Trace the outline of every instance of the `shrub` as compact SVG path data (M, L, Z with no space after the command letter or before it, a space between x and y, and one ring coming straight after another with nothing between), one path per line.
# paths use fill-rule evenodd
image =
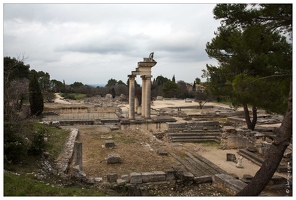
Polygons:
M34 155L40 155L46 148L46 143L44 139L44 137L46 134L46 130L45 128L41 128L33 134L33 136L30 148L28 153Z
M8 122L4 123L4 162L13 163L17 163L21 161L26 157L27 153L29 147L28 142L20 133L20 125L15 123L6 123Z

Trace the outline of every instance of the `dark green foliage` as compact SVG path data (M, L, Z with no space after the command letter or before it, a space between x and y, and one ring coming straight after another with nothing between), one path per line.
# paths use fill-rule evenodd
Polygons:
M172 82L176 82L175 78L175 74L172 78Z
M36 71L32 70L32 74L31 79L29 85L29 89L30 93L29 100L30 104L31 116L38 116L43 112L44 104L43 96L41 91L39 83L37 78L37 74Z
M66 99L76 100L75 95L74 94L64 93L60 95Z
M117 85L117 80L112 78L110 79L109 79L107 84L105 85L108 86L113 86Z
M171 81L167 81L163 86L162 90L163 92L163 96L167 98L172 98L174 97L175 99L178 94L179 90L178 84L175 84L177 83Z
M69 85L74 88L75 88L84 86L84 84L80 82L73 82L75 83Z
M33 136L29 150L29 154L36 155L41 155L41 153L45 150L46 146L46 141L45 143L44 137L45 137L47 133L45 128L41 128L40 130L36 131L33 135Z
M112 90L111 88L110 92L113 98L115 98L116 95L114 87L112 87Z
M5 122L4 125L4 162L11 163L17 163L21 161L26 157L28 148L29 148L28 142L20 132L20 128L21 128L19 123L9 123Z
M22 61L17 60L16 58L4 57L4 74L5 80L11 81L11 80L19 78L29 78L29 72L30 65L24 65L24 62Z

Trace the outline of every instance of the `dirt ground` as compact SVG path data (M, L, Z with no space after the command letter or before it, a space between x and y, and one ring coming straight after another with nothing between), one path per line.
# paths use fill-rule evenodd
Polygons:
M222 150L219 146L219 144L213 143L168 143L162 140L157 139L152 133L138 130L122 130L112 131L108 128L103 126L76 126L79 130L79 141L81 141L83 145L83 170L88 176L95 177L105 177L107 173L116 172L120 175L129 174L135 172L164 171L173 167L183 167L171 156L162 156L157 153L158 150L162 149L168 152L172 152L180 156L182 156L186 149L192 150L218 166L226 172L235 174L241 179L245 173L254 176L260 167L247 159L243 159L243 168L237 168L235 162L226 161L226 154L231 153L239 157L236 149ZM108 154L119 154L122 159L122 164L107 164L106 161ZM116 146L115 148L110 149L104 147L105 141L108 140L113 140ZM276 175L285 177L285 173L276 173Z

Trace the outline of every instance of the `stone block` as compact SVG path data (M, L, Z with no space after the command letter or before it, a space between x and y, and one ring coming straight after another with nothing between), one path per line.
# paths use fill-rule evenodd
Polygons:
M212 183L212 176L204 175L206 176L194 177L194 181L196 184L211 183Z
M237 162L236 155L231 153L227 153L226 156L226 161L231 161L236 163Z
M124 185L126 185L124 184L128 181L121 179L117 179L116 181L119 186Z
M129 179L129 176L127 175L122 175L121 178L122 179L127 181L128 183Z
M149 182L153 182L154 174L153 172L142 172L142 182L145 183Z
M166 180L168 181L177 179L175 177L176 171L171 169L170 170L166 170L165 172L166 176Z
M134 184L137 183L142 183L142 177L141 173L132 172L130 175L130 183Z
M240 180L235 179L233 176L226 174L215 174L213 177L213 185L230 193L233 195L234 195L238 192L242 190L247 184L245 183Z
M153 178L152 182L165 181L166 177L166 176L165 172L161 171L153 171Z
M97 177L93 179L96 181L94 182L102 182L103 178L102 180L102 177Z
M162 149L158 149L157 152L158 155L167 156L168 154L168 152L166 150Z
M105 143L105 148L114 148L115 146L115 144L113 140L106 140Z
M176 170L176 178L182 180L183 180L184 174L183 176L183 171L182 170L178 170L177 172Z
M194 175L190 172L183 172L183 180L188 181L193 181L194 179Z
M107 181L110 183L117 182L118 176L116 173L108 173L107 176Z
M119 154L108 154L107 160L107 164L115 164L123 162L122 161L122 160Z

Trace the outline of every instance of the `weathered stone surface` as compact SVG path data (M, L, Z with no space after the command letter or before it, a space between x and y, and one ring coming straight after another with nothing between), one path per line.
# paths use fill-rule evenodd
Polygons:
M122 175L121 178L122 179L127 181L128 183L129 179L129 176L127 175Z
M142 177L141 173L132 172L130 175L130 183L134 184L137 183L142 183Z
M247 184L243 182L240 180L235 179L233 176L226 174L217 174L213 176L213 185L226 191L234 195L239 191L243 189Z
M117 179L117 181L116 181L118 185L123 185L128 181L121 179Z
M166 178L165 173L166 172L160 171L153 171L153 175L154 173L153 178L153 182L161 181L165 181Z
M70 161L73 155L74 143L75 142L78 135L78 129L74 128L71 128L70 136L69 136L68 140L65 145L62 153L61 153L56 161L56 164L58 173L65 173L69 166Z
M194 175L190 172L183 172L183 179L187 181L193 181L194 179Z
M108 173L107 176L107 181L111 183L116 182L118 178L118 175L115 173Z
M184 176L183 171L182 170L178 170L177 172L176 170L176 178L182 180L183 180Z
M103 180L102 177L98 177L94 178L95 182L101 182Z
M194 177L194 182L198 184L207 183L211 183L212 181L212 176L205 175L207 176Z
M77 165L72 168L73 169L73 173L74 177L76 177L78 179L85 179L86 178L86 174L82 171L80 169L79 165Z
M162 149L158 149L157 152L158 155L167 156L168 154L168 152L166 150Z
M108 154L107 160L107 164L115 164L123 162L122 161L122 160L119 154Z
M236 155L231 153L227 153L226 156L226 161L231 161L236 163L237 162Z
M105 148L114 148L115 146L115 144L113 140L106 140L105 143Z
M166 176L166 180L170 181L171 180L175 180L175 177L176 171L171 169L170 170L166 170L165 172Z
M153 172L142 172L142 182L145 183L149 182L153 182L153 178L154 174Z
M251 182L251 181L253 178L253 176L248 174L244 174L241 180L242 181L245 183L247 183Z

